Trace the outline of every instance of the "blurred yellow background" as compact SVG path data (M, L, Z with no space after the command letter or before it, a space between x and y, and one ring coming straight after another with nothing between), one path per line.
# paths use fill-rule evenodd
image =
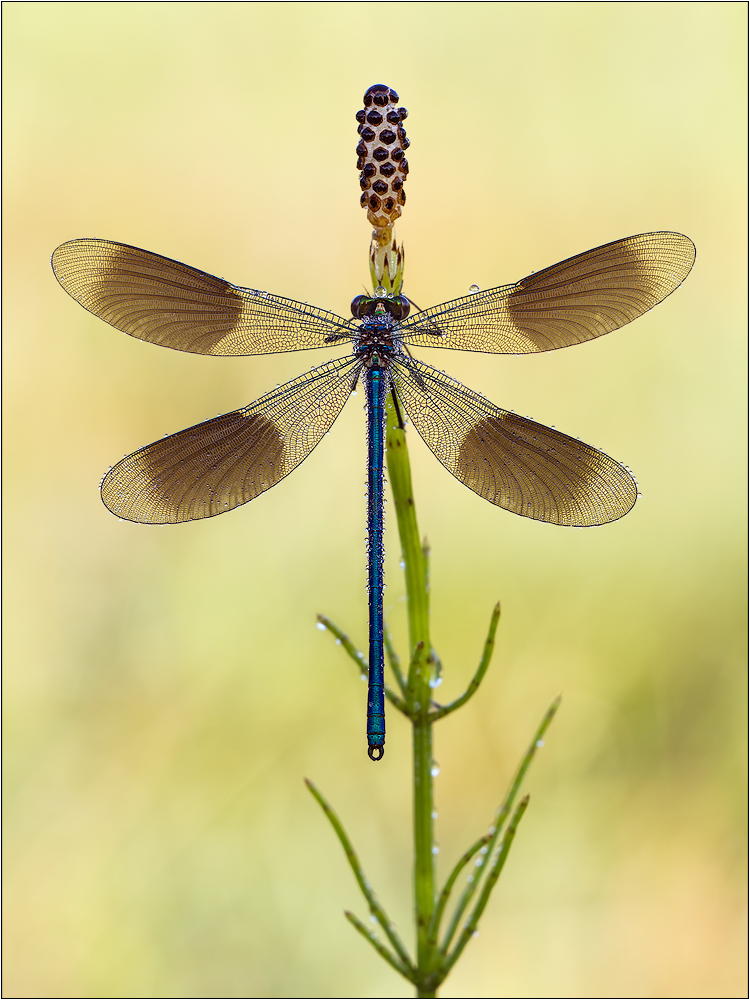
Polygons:
M445 664L444 700L460 693L476 665L494 601L504 607L494 664L476 700L437 729L440 872L485 828L540 717L558 692L565 700L529 781L533 801L477 938L440 992L443 997L744 997L744 654L745 4L733 3L4 3L6 997L408 997L412 992L343 921L344 907L367 916L343 856L301 778L311 777L339 810L379 894L411 944L409 728L391 712L384 763L368 762L364 735L365 691L351 663L314 621L323 611L363 645L366 637L363 411L351 402L314 456L270 493L224 518L160 529L117 522L100 503L96 484L111 463L152 439L244 404L324 359L322 352L240 360L181 355L121 336L68 299L49 270L50 251L72 237L104 237L145 247L246 285L309 301L347 316L350 299L367 287L369 226L359 204L355 113L369 84L390 84L410 111L408 205L396 231L407 247L407 293L422 306L509 281L605 242L640 232L672 228L695 240L698 264L682 288L650 315L600 341L548 355L504 359L451 352L426 358L500 404L579 436L634 468L644 496L625 520L576 532L516 518L485 503L450 477L413 433L410 440L420 527L432 543L433 640ZM387 530L387 611L406 656L398 541L394 523Z

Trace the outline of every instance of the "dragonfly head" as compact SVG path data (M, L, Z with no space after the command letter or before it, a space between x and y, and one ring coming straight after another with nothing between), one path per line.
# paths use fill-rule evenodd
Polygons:
M409 300L404 296L400 295L380 298L363 295L357 295L351 303L352 316L356 319L363 319L367 317L382 316L388 315L398 322L404 320L408 315L410 307Z

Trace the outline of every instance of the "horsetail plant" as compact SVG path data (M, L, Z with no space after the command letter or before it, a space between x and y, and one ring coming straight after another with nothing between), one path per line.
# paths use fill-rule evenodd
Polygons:
M370 912L385 940L348 910L344 916L388 964L416 987L416 997L434 997L473 935L505 863L517 829L529 802L528 794L515 804L526 772L560 703L556 698L545 715L488 830L462 854L441 888L437 888L435 866L433 725L461 707L475 694L490 664L500 615L500 604L493 609L479 664L465 692L448 705L439 705L433 697L441 666L429 638L429 548L420 542L405 429L392 395L386 402L386 455L388 472L396 513L406 586L410 662L405 676L386 626L383 646L396 683L396 691L385 683L384 696L412 725L413 823L414 859L413 884L416 955L412 957L376 895L338 815L311 781L305 782L330 821ZM393 225L405 201L402 179L405 175L403 152L409 144L402 127L398 129L399 174L395 175L397 198L385 183L372 191L377 165L374 124L404 122L407 109L394 107L399 96L388 88L378 84L365 93L365 110L357 113L362 138L357 148L363 204L374 227L370 250L370 269L374 295L400 296L403 288L404 252L393 237ZM319 614L318 627L330 632L355 664L361 676L367 678L367 658L329 618ZM448 909L452 894L463 883L463 891ZM458 881L468 865L472 868L462 883Z

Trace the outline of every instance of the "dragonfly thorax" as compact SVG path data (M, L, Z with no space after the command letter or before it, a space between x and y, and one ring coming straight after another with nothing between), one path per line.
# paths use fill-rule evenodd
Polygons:
M352 301L351 308L353 317L362 321L354 341L354 352L362 357L366 364L385 365L389 356L400 349L399 323L409 313L409 301L403 296L396 296L385 298L376 298L360 295Z

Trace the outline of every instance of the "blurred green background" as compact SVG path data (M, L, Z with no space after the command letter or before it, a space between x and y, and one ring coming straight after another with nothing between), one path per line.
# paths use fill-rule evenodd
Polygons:
M459 693L473 672L494 601L504 607L495 662L478 698L437 729L440 872L484 829L541 714L560 691L564 704L531 775L532 803L480 931L442 991L444 997L744 997L744 652L745 4L732 3L4 3L6 997L408 997L412 992L343 921L344 907L366 916L341 851L301 779L310 776L338 808L380 896L411 942L409 728L391 713L387 757L374 767L364 752L365 686L314 617L324 611L363 645L366 637L363 411L351 403L313 457L269 494L224 518L160 529L117 522L100 503L96 484L117 458L160 436L244 404L323 359L321 352L241 360L179 355L119 335L74 304L57 285L47 262L55 246L74 237L105 237L152 249L242 284L313 302L347 316L349 300L367 286L368 223L359 205L355 113L369 84L387 82L410 111L408 204L396 231L407 247L407 292L422 306L508 281L618 237L665 228L687 233L698 246L697 266L683 287L652 314L601 341L549 355L505 358L447 353L427 358L495 401L597 445L635 469L644 496L626 519L599 529L568 531L502 513L454 481L412 433L411 448L420 526L433 547L433 639L445 665L444 699ZM387 611L405 656L403 588L395 523L387 531Z

